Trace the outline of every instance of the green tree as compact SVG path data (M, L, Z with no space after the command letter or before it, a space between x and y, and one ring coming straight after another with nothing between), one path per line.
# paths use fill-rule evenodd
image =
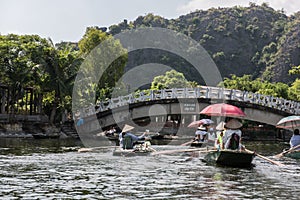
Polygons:
M289 98L295 100L300 101L300 79L296 79L295 82L293 82L291 87L289 88L288 92Z
M231 78L225 78L225 80L221 83L218 85L221 86L231 89L235 89L245 91L267 95L272 95L270 96L285 98L289 98L288 90L289 86L286 84L280 82L276 83L272 83L267 81L263 81L259 78L252 80L252 76L250 75L245 75L241 77L235 76L237 75L232 75Z
M118 80L120 79L124 72L124 68L126 64L127 60L127 52L122 46L119 40L114 39L113 36L101 31L98 27L92 27L87 29L83 37L79 42L80 53L84 58L88 58L85 63L86 71L92 70L96 71L94 75L94 80L98 80L96 76L102 75L97 85L87 86L85 92L90 93L96 90L96 100L100 98L110 98L112 90ZM108 58L114 55L122 55L111 63L104 63L106 62L97 58L102 57ZM95 48L101 43L102 48ZM88 56L92 54L94 56ZM105 94L102 93L105 91Z
M10 112L14 112L14 106L17 105L18 106L17 102L23 98L24 94L24 87L32 87L37 91L35 92L40 92L41 87L37 83L39 79L37 77L35 72L38 64L39 64L39 58L43 57L49 50L49 45L46 39L44 39L36 35L18 35L11 34L0 36L0 83L9 87L11 101L10 102ZM40 107L42 105L37 105Z
M298 66L293 66L291 70L289 70L289 74L296 74L300 75L300 65Z
M45 105L45 109L47 113L49 113L50 122L53 123L60 120L61 112L62 114L65 110L70 111L71 109L71 100L73 84L78 70L82 60L79 56L79 52L73 49L73 47L66 44L61 46L58 49L50 39L48 39L48 51L41 57L39 57L39 64L36 69L35 72L37 78L36 81L42 89L44 94L43 104Z
M178 72L175 70L170 70L172 71L168 71L163 75L155 77L151 84L151 89L154 90L166 89L177 88L182 88L195 86L195 82L190 82L184 77L183 73Z

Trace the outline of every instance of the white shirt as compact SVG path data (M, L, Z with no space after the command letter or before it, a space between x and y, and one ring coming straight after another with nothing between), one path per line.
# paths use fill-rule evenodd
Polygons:
M226 143L229 139L230 139L232 134L235 133L241 138L242 134L241 130L237 129L226 129L225 132L224 137L223 135L225 145Z
M207 136L207 132L203 130L197 130L195 133L196 137L198 135L200 135L200 140L203 140L205 136L206 134Z

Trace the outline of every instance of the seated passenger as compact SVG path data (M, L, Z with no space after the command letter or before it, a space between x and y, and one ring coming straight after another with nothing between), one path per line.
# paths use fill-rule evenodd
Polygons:
M224 139L225 125L225 121L224 123L223 121L219 123L216 128L217 132L217 136L215 142L215 148L220 149L220 150L224 149Z
M299 129L295 129L293 135L290 140L290 148L296 147L296 146L300 145L300 136ZM295 150L300 150L300 148L298 148Z
M134 148L134 144L136 141L144 139L146 132L144 132L141 136L137 136L129 132L130 131L134 129L135 128L126 124L123 129L121 133L120 132L119 137L120 147L123 149L132 149Z
M239 121L235 119L230 119L225 125L224 139L225 149L229 149L233 150L240 149L242 148L241 141L242 132L240 131L242 130L238 129L242 127L242 125Z
M202 125L198 127L196 132L195 133L195 141L199 141L203 142L204 141L206 137L208 132L206 131L208 130L207 126L203 125Z

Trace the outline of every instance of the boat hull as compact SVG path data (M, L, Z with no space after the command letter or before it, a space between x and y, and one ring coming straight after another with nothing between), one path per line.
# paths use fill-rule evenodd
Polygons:
M121 150L117 150L113 151L113 156L122 156L126 157L137 156L146 156L150 154L152 152L150 151L136 151L132 149L133 150L125 150L119 149Z
M190 146L192 147L196 147L200 148L204 143L208 143L206 142L199 142L193 141L195 142L192 142Z
M285 157L287 157L295 159L300 159L300 151L296 151L298 152L292 152L285 154Z
M205 161L210 163L214 163L218 165L226 166L243 168L247 168L252 166L252 162L255 155L251 153L237 151L225 150L220 150L222 151L217 151L211 152L206 155L204 159Z

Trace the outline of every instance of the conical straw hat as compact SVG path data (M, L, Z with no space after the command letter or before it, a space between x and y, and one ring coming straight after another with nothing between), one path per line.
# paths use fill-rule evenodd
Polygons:
M134 129L134 127L126 124L125 125L122 130L122 132L127 132L133 129Z
M242 123L241 123L237 120L236 119L232 119L228 121L225 125L226 128L233 129L238 129L242 127Z
M225 122L223 121L222 121L216 126L216 130L219 130L220 131L224 130L225 126Z

